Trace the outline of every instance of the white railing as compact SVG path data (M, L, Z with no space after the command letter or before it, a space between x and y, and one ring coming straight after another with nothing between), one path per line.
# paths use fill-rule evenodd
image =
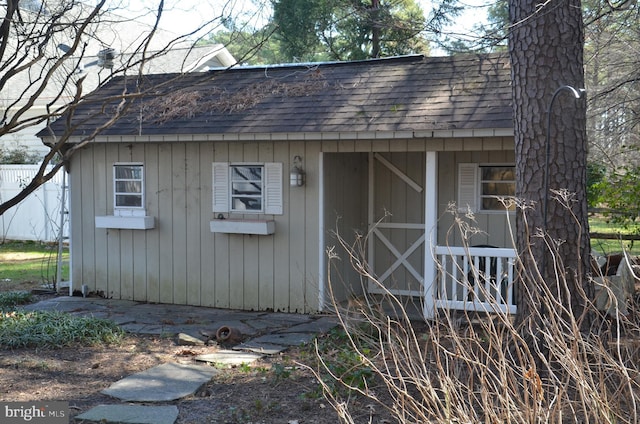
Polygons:
M24 200L0 216L0 241L7 239L16 240L30 240L50 242L56 241L60 234L61 204L62 200L63 180L62 175L64 171L60 171L49 181L40 187ZM0 202L6 201L18 194L37 172L39 165L0 165ZM64 234L69 234L66 222Z
M438 272L433 294L436 308L516 314L514 286L514 266L516 255L515 249L487 247L459 247L437 246L435 250Z

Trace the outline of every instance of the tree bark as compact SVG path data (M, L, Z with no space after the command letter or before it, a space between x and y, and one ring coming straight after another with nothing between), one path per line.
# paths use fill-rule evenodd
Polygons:
M542 283L569 308L575 317L580 317L586 309L586 303L582 293L592 297L592 286L586 277L589 271L590 243L589 239L586 189L587 151L586 128L586 102L584 98L576 99L572 90L584 88L583 53L584 36L580 0L556 0L543 3L532 0L509 0L510 23L509 50L511 60L515 139L517 197L533 208L519 208L516 218L517 247L522 261L520 284L524 285L518 291L518 315L521 322L540 312L543 320L545 304L527 294L538 293ZM565 278L567 287L556 283Z
M380 4L379 0L372 0L371 11L370 17L371 15L372 44L372 48L371 57L376 58L380 57L380 38L381 34L380 19Z

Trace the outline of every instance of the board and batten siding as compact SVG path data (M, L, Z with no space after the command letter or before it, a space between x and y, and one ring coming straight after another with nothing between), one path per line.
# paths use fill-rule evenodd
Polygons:
M101 143L91 143L74 155L70 163L72 279L75 290L85 283L90 291L110 298L250 310L270 310L292 312L317 312L329 299L320 299L320 293L326 293L320 270L326 269L324 249L337 241L329 236L335 228L350 238L357 231L367 231L369 193L367 187L370 153L382 153L384 158L397 162L418 182L425 173L423 155L411 155L406 152L438 151L439 244L451 223L444 212L449 201L456 199L456 164L464 162L493 163L513 161L513 139L509 137L490 137L482 140L466 138L383 139L373 134L367 139L324 140L318 136L303 140L301 135L281 134L279 141L264 137L256 140L212 141L195 136L184 142L129 141ZM226 214L228 218L275 220L275 233L267 236L212 233L209 224L217 215L213 210L212 165L216 162L245 163L281 162L283 171L283 215ZM113 164L119 162L143 163L144 167L146 214L155 218L155 228L146 230L131 230L96 228L95 217L113 214ZM409 209L395 211L397 217L413 222L424 216L424 209L398 199L403 192L381 188L376 205L378 209L388 204L403 204ZM492 236L476 242L503 246L507 236L504 215L479 216L478 225ZM306 179L304 187L290 187L288 177L295 156L301 156ZM360 278L344 265L341 274L357 285L340 289L339 298L360 290ZM388 172L382 169L378 177L384 179ZM322 185L324 199L319 199Z
M327 267L327 286L325 303L330 310L332 300L328 297L333 295L333 300L339 303L346 300L351 296L360 296L365 289L361 275L352 267L352 261L349 255L353 253L357 257L363 253L357 249L358 245L365 247L362 237L357 244L356 239L367 234L368 229L367 216L368 194L368 160L369 154L365 152L342 152L340 153L325 153L323 159L324 171L324 230L326 247L323 252L325 260L329 260L326 250L330 250L332 255L330 267ZM355 252L348 252L343 245L356 247Z
M319 145L308 145L302 142L245 142L222 143L191 142L187 143L93 143L77 153L72 159L70 179L72 189L71 206L74 223L72 230L72 280L77 290L84 283L91 291L107 297L142 301L252 310L272 310L292 312L309 312L318 310L318 185L314 178L317 174ZM224 214L228 217L243 219L274 219L276 226L275 234L266 236L212 233L209 224L215 217L212 207L212 166L213 162L250 163L281 162L283 166L283 215ZM147 230L135 230L95 228L95 216L113 215L113 163L136 162L144 165L146 215L155 217L155 228ZM307 179L305 187L289 187L288 174L294 155L302 156Z

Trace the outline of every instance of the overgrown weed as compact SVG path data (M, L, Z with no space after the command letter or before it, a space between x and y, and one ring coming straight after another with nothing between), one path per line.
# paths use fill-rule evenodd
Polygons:
M523 275L523 295L536 304L545 305L517 326L513 317L507 313L488 314L464 310L453 312L440 310L432 320L410 321L403 301L388 291L371 273L361 249L339 239L363 281L373 282L384 295L376 297L365 294L359 325L353 325L352 317L335 299L333 304L344 333L335 332L316 342L317 365L311 368L324 393L343 423L363 422L363 404L369 407L368 422L429 423L630 423L640 422L640 330L637 309L632 304L628 316L621 315L614 293L607 287L603 287L614 304L608 315L598 310L591 299L583 298L592 326L585 331L584 316L575 317L569 305L565 305L554 292L568 293L567 276L560 275L551 287L531 278L542 273L532 270ZM394 313L389 315L379 313L382 302L391 305ZM355 243L367 246L361 239ZM562 269L560 264L547 264ZM570 295L583 296L584 292Z

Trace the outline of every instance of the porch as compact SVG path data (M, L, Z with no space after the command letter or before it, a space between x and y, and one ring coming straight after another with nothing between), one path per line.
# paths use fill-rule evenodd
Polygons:
M376 152L324 154L320 169L338 171L325 174L324 185L321 190L325 205L321 209L325 229L336 225L335 215L330 211L341 210L338 226L347 238L354 228L362 228L362 223L366 221L367 231L358 232L368 234L363 245L356 240L347 240L347 244L357 245L358 254L365 258L375 280L363 285L359 284L361 276L354 273L348 260L338 261L334 266L338 268L341 280L348 283L332 292L340 300L366 293L375 294L391 293L395 296L421 298L422 314L427 319L434 317L438 309L512 314L516 312L514 285L514 266L516 254L513 248L497 247L510 245L509 219L503 211L482 212L475 217L483 233L468 240L447 230L455 224L455 218L446 212L449 204L458 197L460 178L458 172L459 164L474 160L483 163L510 163L510 152L476 152L472 155L466 152L428 152L384 153ZM321 290L319 303L325 302L325 291ZM327 245L323 229L321 229L322 246ZM476 247L462 247L472 242Z

